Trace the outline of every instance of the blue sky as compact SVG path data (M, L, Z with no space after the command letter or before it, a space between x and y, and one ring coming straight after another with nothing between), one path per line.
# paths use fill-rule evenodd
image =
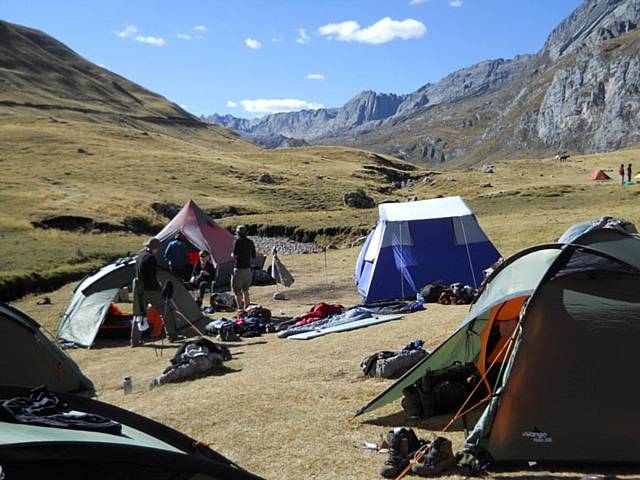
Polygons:
M540 49L550 31L580 4L580 0L227 0L93 0L0 0L0 19L40 29L60 40L86 58L163 95L197 115L217 112L251 117L278 110L339 106L362 90L370 89L381 92L408 93L457 69L487 59L508 58L521 53L534 53Z

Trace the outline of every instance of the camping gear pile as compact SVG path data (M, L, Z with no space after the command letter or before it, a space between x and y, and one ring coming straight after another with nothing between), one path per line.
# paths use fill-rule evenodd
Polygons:
M235 341L241 338L258 337L266 333L271 333L276 331L276 327L272 319L272 315L270 310L260 305L251 305L248 309L238 311L236 316L233 320L225 319L214 320L206 325L204 330L207 335L215 336L219 336L221 341Z
M476 295L478 290L468 285L464 285L458 282L447 286L437 282L423 287L420 291L425 303L436 303L444 305L460 305L471 304Z
M423 477L431 477L452 469L456 466L457 462L453 449L451 441L446 438L432 433L429 440L419 439L414 431L409 428L401 427L388 431L380 450L388 449L388 456L379 471L380 475L385 478L401 478L408 473Z
M71 411L68 404L64 402L56 395L48 391L47 387L41 386L31 390L27 396L11 398L2 402L0 410L0 421L4 422L83 431L98 432L120 435L122 428L121 424L103 416L84 412Z
M414 340L406 345L399 351L381 351L367 357L362 361L361 366L364 376L395 379L401 376L417 363L430 353L422 348L425 343L421 340Z
M228 348L222 345L218 345L204 338L200 338L183 344L177 351L173 358L170 360L171 364L162 374L153 380L150 386L154 387L168 383L176 383L195 379L220 372L222 369L224 361L231 360L232 356Z
M382 322L374 320L386 321L401 318L399 314L414 312L424 308L421 301L395 301L393 302L381 302L373 304L357 306L323 318L317 319L313 316L314 309L319 310L323 304L316 305L311 311L304 314L300 325L293 324L286 322L289 326L279 331L278 337L282 338L303 339L310 339L303 334L315 332L328 331L340 327L337 331L344 331L356 325L360 328L373 324ZM323 307L321 312L326 312L341 306L336 305ZM356 323L371 318L371 322Z
M415 296L422 287L437 281L447 285L458 282L478 288L483 280L483 272L502 256L482 230L474 214L460 197L447 197L421 201L379 205L379 221L367 238L358 257L354 274L358 292L363 298L364 303Z
M279 324L277 330L280 331L286 330L293 327L298 327L314 323L324 319L330 316L342 313L345 308L341 305L335 304L333 305L322 302L317 304L316 304L308 311L289 320L284 321Z
M441 369L429 371L419 380L414 384L407 387L402 391L404 398L400 404L410 417L420 417L424 418L447 413L455 413L471 395L475 394L476 386L480 380L480 376L474 364L470 362L466 364L457 363Z
M472 376L477 383L459 407L446 429L456 420L468 421L473 427L464 444L464 452L479 464L526 462L534 458L538 463L570 462L583 463L605 462L617 464L638 461L636 440L640 432L640 390L629 378L635 378L640 352L637 347L640 337L640 236L590 222L572 228L562 238L573 242L542 245L525 249L501 263L487 280L485 288L473 303L467 316L453 335L391 386L357 412L356 416L370 412L402 396L404 390L426 377L449 367L476 369ZM414 404L425 410L420 396ZM448 395L457 400L463 396L450 395L456 391L452 388ZM597 432L597 443L588 432Z

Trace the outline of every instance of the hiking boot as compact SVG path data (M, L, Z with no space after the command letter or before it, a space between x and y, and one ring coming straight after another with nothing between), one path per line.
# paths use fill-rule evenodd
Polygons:
M388 456L384 463L381 467L379 473L385 478L394 478L408 466L410 459L415 451L420 447L420 442L412 429L398 428L389 431L386 438L386 442L388 446Z
M451 441L443 437L437 437L426 450L426 454L416 463L412 467L412 472L417 475L425 477L436 475L456 465L456 459L453 453Z
M423 415L422 402L421 404L420 396L416 387L411 386L403 389L403 398L401 402L402 407L409 417L418 418Z

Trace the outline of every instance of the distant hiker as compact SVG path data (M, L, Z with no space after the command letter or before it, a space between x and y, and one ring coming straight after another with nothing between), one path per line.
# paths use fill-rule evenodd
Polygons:
M208 251L202 250L199 254L199 261L194 266L191 278L190 283L197 287L197 293L196 302L201 307L206 290L210 288L210 292L213 292L213 287L215 280L215 268L210 259L210 255Z
M188 281L192 270L188 254L189 249L186 243L183 235L180 232L167 246L164 253L164 257L170 272L183 281Z
M254 243L247 237L247 228L243 225L239 225L236 229L237 238L235 238L232 256L235 260L234 268L231 283L236 300L237 305L240 310L246 309L250 305L249 295L249 291L252 281L252 275L251 262L256 256L256 251Z
M144 305L151 304L158 314L162 316L169 340L173 341L177 339L175 323L175 313L169 302L165 303L161 291L162 288L157 278L157 261L155 256L159 251L161 247L160 241L156 238L151 238L145 243L145 247L141 253L137 256L136 263L136 278L143 289L142 296Z
M624 164L621 164L618 172L620 176L621 182L621 186L624 186L625 180L625 169Z
M630 182L631 182L632 170L632 165L630 162L627 167L627 181Z

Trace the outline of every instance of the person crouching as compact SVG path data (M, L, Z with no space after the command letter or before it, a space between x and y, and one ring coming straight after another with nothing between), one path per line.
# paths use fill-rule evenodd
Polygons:
M201 308L204 296L208 288L212 293L213 291L216 271L208 251L204 250L199 252L199 261L194 266L190 282L193 285L197 288L197 293L196 302Z

